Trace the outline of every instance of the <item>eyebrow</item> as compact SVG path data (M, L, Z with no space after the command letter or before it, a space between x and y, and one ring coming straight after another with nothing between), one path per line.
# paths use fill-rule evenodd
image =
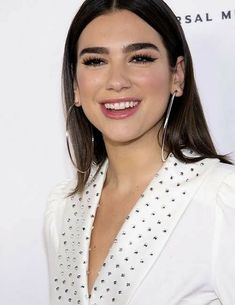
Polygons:
M143 42L139 43L135 43L124 46L123 51L123 53L127 53L135 51L137 51L145 49L151 49L155 50L159 52L159 48L155 45L151 43L148 43ZM107 48L103 47L87 47L89 48L85 48L79 53L79 57L80 57L85 54L103 54L107 55L109 54L109 50Z

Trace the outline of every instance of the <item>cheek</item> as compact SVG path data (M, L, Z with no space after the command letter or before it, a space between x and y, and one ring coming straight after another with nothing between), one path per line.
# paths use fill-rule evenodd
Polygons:
M79 96L81 105L85 115L92 124L98 128L96 125L98 119L97 117L97 113L99 113L98 109L99 105L96 103L96 99L101 86L101 78L92 71L94 73L92 73L88 71L80 71L77 75L77 80L79 91Z
M77 79L80 97L81 103L86 100L88 99L92 99L92 97L97 91L100 88L101 78L96 75L89 73L85 73L81 71L82 72L77 73Z
M167 71L163 69L152 69L148 71L145 71L138 76L138 80L136 79L145 91L145 88L149 93L152 92L158 92L159 94L165 92L169 93L170 83L170 73Z

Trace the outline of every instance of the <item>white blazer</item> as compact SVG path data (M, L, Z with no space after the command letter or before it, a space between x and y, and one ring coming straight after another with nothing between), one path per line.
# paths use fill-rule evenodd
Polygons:
M68 182L58 186L52 193L50 197L45 219L45 231L48 254L50 281L51 305L78 305L213 305L235 305L235 171L234 166L223 164L216 159L206 159L202 161L190 164L181 163L171 154L167 160L141 196L123 224L106 258L93 287L92 294L88 296L87 272L88 268L89 246L93 222L106 174L108 162L107 160L95 178L90 180L83 194L67 197L75 182Z

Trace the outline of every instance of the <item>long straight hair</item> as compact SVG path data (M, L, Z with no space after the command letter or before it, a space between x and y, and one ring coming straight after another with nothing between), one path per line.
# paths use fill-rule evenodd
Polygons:
M165 144L168 150L172 152L176 158L186 163L199 161L205 158L217 158L224 163L232 163L224 156L218 155L212 141L204 115L195 81L192 60L189 48L183 31L175 15L165 2L160 0L86 0L82 5L73 20L69 29L65 45L64 53L62 79L65 108L67 112L74 102L74 84L76 77L77 55L78 40L83 29L96 17L118 10L127 10L132 12L137 15L145 21L160 34L164 45L167 51L168 59L171 67L174 68L178 57L183 55L185 64L185 78L183 95L176 98L178 100L173 105L165 139ZM100 131L93 125L89 121L85 115L81 107L74 107L69 119L69 131L77 167L86 173L77 172L77 184L73 193L82 192L86 184L90 174L90 170L86 170L94 163L100 167L106 159L107 155L102 135ZM184 155L182 151L183 148L190 148L201 157L190 158Z

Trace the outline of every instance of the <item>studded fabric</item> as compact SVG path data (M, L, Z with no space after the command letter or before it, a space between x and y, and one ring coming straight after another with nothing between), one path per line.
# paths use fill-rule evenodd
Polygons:
M161 169L155 176L141 196L121 227L107 256L92 289L91 295L88 295L87 275L88 269L89 250L92 228L106 173L108 162L105 163L96 177L90 181L82 196L77 195L67 198L59 240L58 250L54 261L55 269L52 277L53 287L54 305L61 304L101 305L122 304L134 294L136 288L158 258L184 212L188 206L194 193L202 182L199 178L214 161L210 160L201 161L191 164L182 164L171 154ZM187 153L193 155L193 151Z

